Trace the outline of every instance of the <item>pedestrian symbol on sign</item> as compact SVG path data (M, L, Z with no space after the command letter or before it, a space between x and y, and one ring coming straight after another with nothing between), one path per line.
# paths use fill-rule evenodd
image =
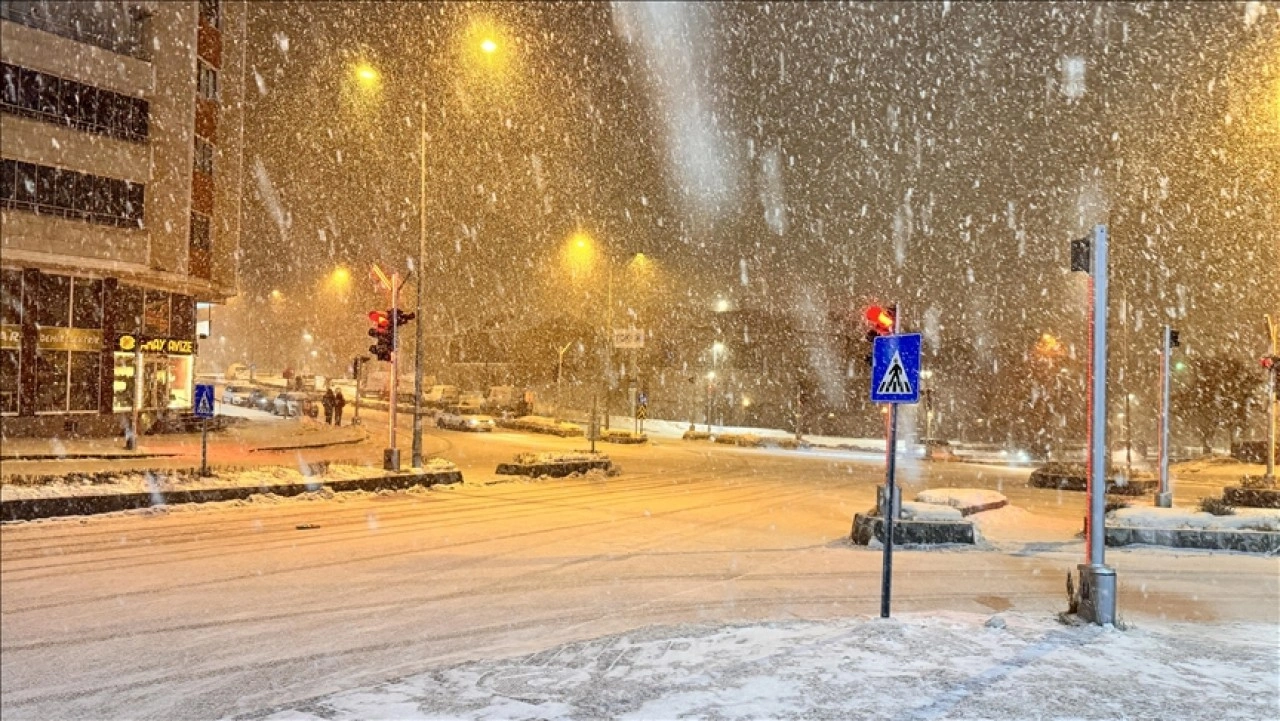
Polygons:
M194 413L198 418L211 418L215 416L214 403L214 386L210 384L195 384Z
M890 364L877 389L877 395L912 395L913 391L899 352L895 350Z

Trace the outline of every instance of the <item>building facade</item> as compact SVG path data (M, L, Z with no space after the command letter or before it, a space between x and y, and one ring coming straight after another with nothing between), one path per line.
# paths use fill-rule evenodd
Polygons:
M192 408L195 354L198 350L198 304L221 303L235 294L239 233L244 54L245 0L99 0L95 2L2 0L0 8L0 424L4 436L56 436L119 433L136 409L148 419Z

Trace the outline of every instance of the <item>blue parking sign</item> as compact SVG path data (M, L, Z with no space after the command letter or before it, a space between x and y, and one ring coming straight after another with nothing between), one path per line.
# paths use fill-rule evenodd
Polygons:
M214 417L214 385L210 384L196 384L194 398L194 415L200 418L210 418Z
M879 336L874 339L870 401L877 403L915 404L919 402L920 390L919 378L920 374L921 334Z

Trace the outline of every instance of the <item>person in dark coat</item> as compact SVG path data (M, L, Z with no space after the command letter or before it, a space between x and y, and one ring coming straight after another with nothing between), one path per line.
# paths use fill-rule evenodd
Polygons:
M334 393L332 388L327 388L322 397L322 404L324 411L326 424L333 424L333 419L335 406L334 397Z
M341 390L334 390L333 410L333 425L340 426L342 422L343 411L346 404L345 398Z

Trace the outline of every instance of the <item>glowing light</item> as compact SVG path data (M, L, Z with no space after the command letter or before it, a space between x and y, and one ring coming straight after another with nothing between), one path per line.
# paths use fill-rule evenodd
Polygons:
M488 54L494 54L498 49L498 45L492 38L486 38L482 40L480 47L482 51Z
M373 87L377 85L380 79L380 72L370 64L362 62L357 65L354 72L357 80L363 87Z

